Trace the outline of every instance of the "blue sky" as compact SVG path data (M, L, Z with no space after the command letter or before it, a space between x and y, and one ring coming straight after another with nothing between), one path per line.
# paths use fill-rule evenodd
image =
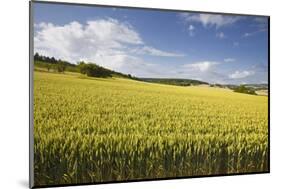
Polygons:
M267 83L268 73L268 34L267 27L268 21L266 17L229 15L151 10L85 6L54 4L34 3L34 51L47 56L52 56L75 63L82 60L95 63L113 70L141 77L176 78L198 79L212 83L230 83L234 84L251 83Z

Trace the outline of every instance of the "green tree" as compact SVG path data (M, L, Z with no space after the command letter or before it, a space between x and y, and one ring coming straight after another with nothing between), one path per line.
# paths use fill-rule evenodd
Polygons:
M82 61L80 62L78 62L78 66L80 73L85 74L86 74L88 68L86 67L88 67L86 63Z
M66 65L63 63L65 62L59 61L57 65L57 71L60 72L64 72L66 68Z
M256 95L256 93L253 89L249 88L248 88L244 85L240 85L240 86L234 89L234 92L244 93L247 94Z
M80 73L85 74L90 77L111 77L111 75L112 71L109 70L95 64L89 63L90 64L86 64L85 62L79 62L78 65L80 72Z

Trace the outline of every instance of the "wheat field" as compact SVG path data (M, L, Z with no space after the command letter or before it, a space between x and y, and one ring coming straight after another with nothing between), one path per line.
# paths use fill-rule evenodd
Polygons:
M80 183L134 180L221 174L260 172L268 171L268 97L235 93L226 89L194 86L188 87L183 87L148 83L120 78L90 78L77 74L63 74L49 73L34 71L34 167L35 185L70 184Z

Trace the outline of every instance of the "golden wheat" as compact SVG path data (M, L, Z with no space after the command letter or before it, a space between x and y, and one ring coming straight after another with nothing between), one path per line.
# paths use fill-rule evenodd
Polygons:
M78 74L59 74L39 72L34 72L34 159L35 185L69 184L139 179L153 179L157 178L236 173L268 171L268 102L266 96L257 96L235 93L230 90L204 87L182 87L147 83L118 78L103 79L82 77Z

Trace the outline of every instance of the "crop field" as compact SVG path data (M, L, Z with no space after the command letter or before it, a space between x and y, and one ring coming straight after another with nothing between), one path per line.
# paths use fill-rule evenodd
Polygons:
M230 90L217 88L195 86L185 87L148 83L119 78L90 78L77 74L59 74L34 71L34 163L35 185L39 186L57 184L67 184L132 180L190 176L258 172L268 171L268 97L235 93Z

